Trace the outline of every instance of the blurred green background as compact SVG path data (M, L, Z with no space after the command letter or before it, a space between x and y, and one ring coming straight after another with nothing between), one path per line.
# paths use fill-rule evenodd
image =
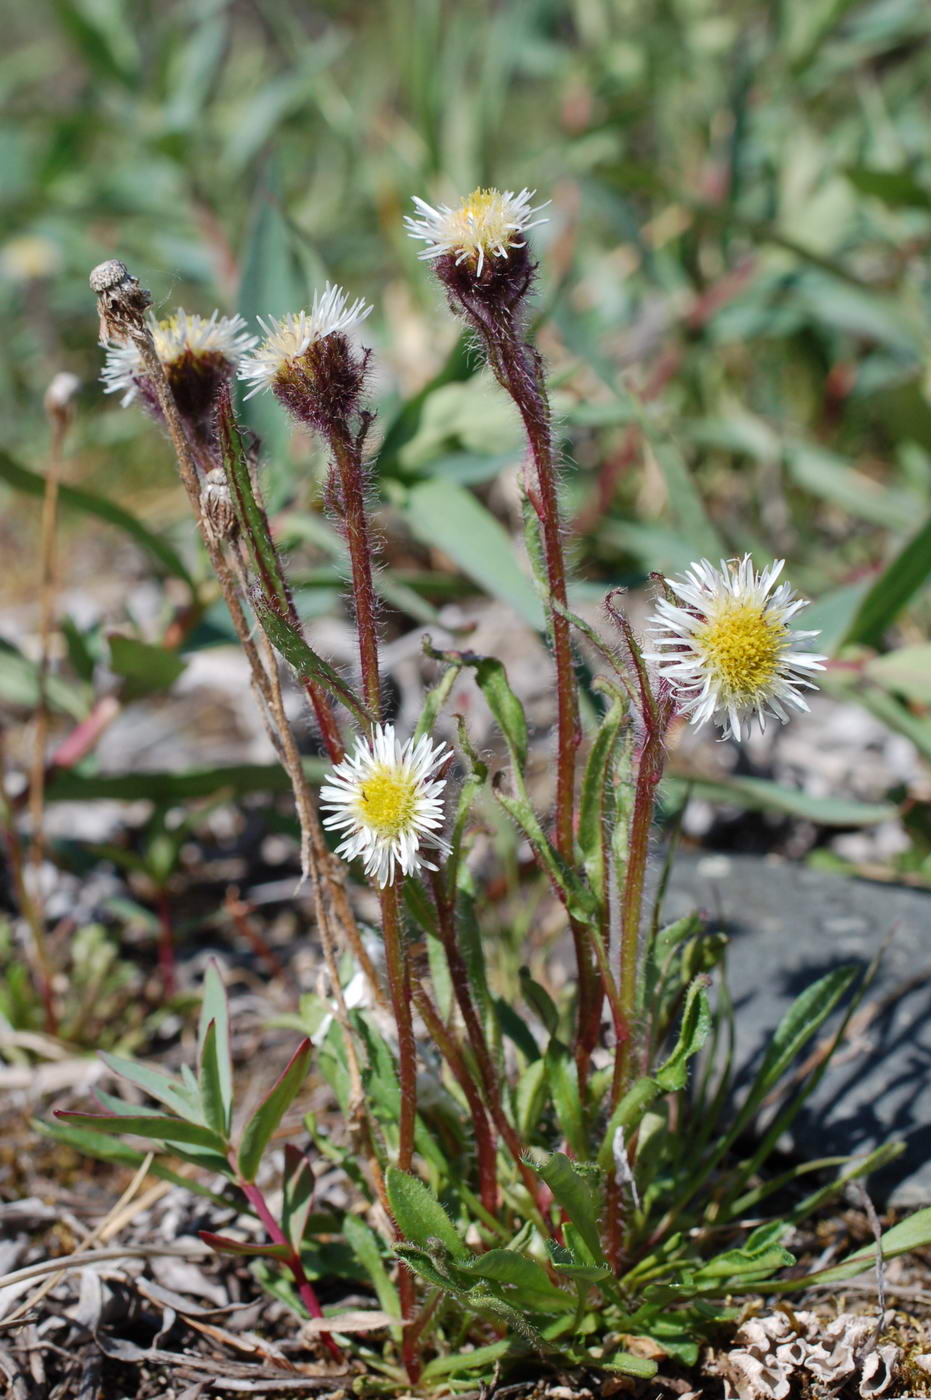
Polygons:
M408 625L425 622L450 590L497 593L532 621L536 605L506 536L516 526L493 487L522 449L511 412L460 348L445 305L401 223L413 194L451 202L480 184L535 188L551 217L533 236L540 263L539 338L548 358L566 458L564 489L582 598L683 566L700 553L788 557L793 583L818 599L812 620L839 661L828 684L856 698L931 755L927 579L931 566L931 276L931 9L925 0L784 0L774 4L673 0L504 0L387 0L380 4L202 0L154 5L125 0L43 0L8 11L0 80L3 96L0 393L7 448L23 466L41 471L48 445L40 398L55 370L74 370L86 384L68 466L68 480L121 502L187 551L192 533L166 447L142 415L101 396L95 317L86 274L102 258L119 255L154 293L156 308L280 313L298 308L327 276L376 305L365 334L377 351L378 487L408 541L386 584ZM249 409L266 445L268 491L298 538L319 542L319 459L267 398ZM35 505L0 483L5 499L3 602L34 586ZM330 576L317 608L338 604Z

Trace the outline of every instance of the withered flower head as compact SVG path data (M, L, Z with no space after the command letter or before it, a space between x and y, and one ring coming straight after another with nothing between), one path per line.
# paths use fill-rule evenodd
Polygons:
M366 319L373 309L360 298L351 303L342 288L327 283L322 294L315 292L310 309L279 318L257 319L266 337L255 352L243 358L238 376L251 386L247 398L269 387L293 416L325 432L330 423L347 420L356 408L365 377L368 352L355 352L346 333Z

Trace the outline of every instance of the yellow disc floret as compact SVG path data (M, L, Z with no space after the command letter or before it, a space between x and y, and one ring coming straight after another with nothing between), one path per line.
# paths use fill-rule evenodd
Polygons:
M751 698L768 688L777 672L788 634L787 626L754 603L735 601L725 604L696 631L693 643L721 688L731 696Z
M358 801L359 814L369 827L385 837L395 836L409 826L417 807L417 784L407 772L387 769L377 770L367 777L359 792Z
M452 253L457 264L468 263L479 277L487 260L494 258L506 259L511 249L526 247L524 233L545 220L535 217L544 206L531 206L533 192L525 189L518 194L508 191L479 187L457 206L441 205L435 208L415 195L414 200L419 216L405 218L408 234L428 245L419 256L432 259Z

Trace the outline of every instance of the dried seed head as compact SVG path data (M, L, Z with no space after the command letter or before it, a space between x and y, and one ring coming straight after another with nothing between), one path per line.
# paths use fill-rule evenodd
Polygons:
M231 538L236 534L237 525L234 507L223 467L214 467L207 473L201 490L200 501L204 517L216 540Z
M73 412L74 401L81 387L81 380L72 373L63 371L56 374L50 382L43 399L43 405L48 418L63 426L67 425Z
M97 294L112 291L122 283L131 279L126 265L118 259L109 259L98 265L91 272L89 278L90 287Z
M89 278L90 288L96 293L100 320L100 342L106 346L112 337L119 339L141 334L143 329L142 319L152 300L150 294L118 259L110 259L93 268Z

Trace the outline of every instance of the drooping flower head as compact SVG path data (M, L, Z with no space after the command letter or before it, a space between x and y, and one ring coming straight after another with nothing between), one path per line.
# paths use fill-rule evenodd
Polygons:
M786 723L792 708L805 711L809 708L800 691L815 688L811 673L823 669L825 658L804 648L817 632L794 629L789 623L808 602L796 596L788 583L776 584L785 562L777 561L757 575L747 554L740 560L722 561L718 570L705 559L691 566L681 578L666 580L678 602L660 598L650 624L655 647L663 649L645 653L646 660L654 661L673 692L679 710L696 726L711 720L722 725L724 736L739 738L755 717L763 731L768 714Z
M330 811L322 825L343 835L336 853L347 861L361 857L366 872L382 889L394 881L399 870L405 876L421 868L436 868L421 852L422 846L447 854L450 846L438 833L445 821L441 796L447 780L434 776L451 755L445 744L434 744L428 736L400 743L391 724L376 725L371 739L359 737L354 752L333 769L320 792L322 809Z
M265 338L256 350L242 361L238 376L251 386L247 398L269 387L295 417L319 427L338 418L345 420L355 408L364 379L368 355L354 353L346 333L366 319L373 309L360 298L351 303L342 288L327 283L322 294L315 292L310 309L279 318L258 319Z
M257 338L248 334L244 320L239 316L223 317L216 311L208 318L179 309L172 316L159 320L149 314L148 321L158 358L163 365L181 417L189 425L204 428L212 416L219 388L231 378L241 357L255 346ZM139 350L132 342L109 345L101 377L108 393L123 393L123 406L138 398L154 413L158 413L157 397L146 378Z
M469 316L471 300L476 293L494 308L508 313L516 307L529 289L534 268L525 237L528 230L547 221L537 216L546 205L532 205L534 191L523 189L518 193L478 188L457 206L440 205L437 209L415 196L413 200L419 215L404 218L408 234L427 245L418 255L433 262L436 273L449 292L453 309Z

